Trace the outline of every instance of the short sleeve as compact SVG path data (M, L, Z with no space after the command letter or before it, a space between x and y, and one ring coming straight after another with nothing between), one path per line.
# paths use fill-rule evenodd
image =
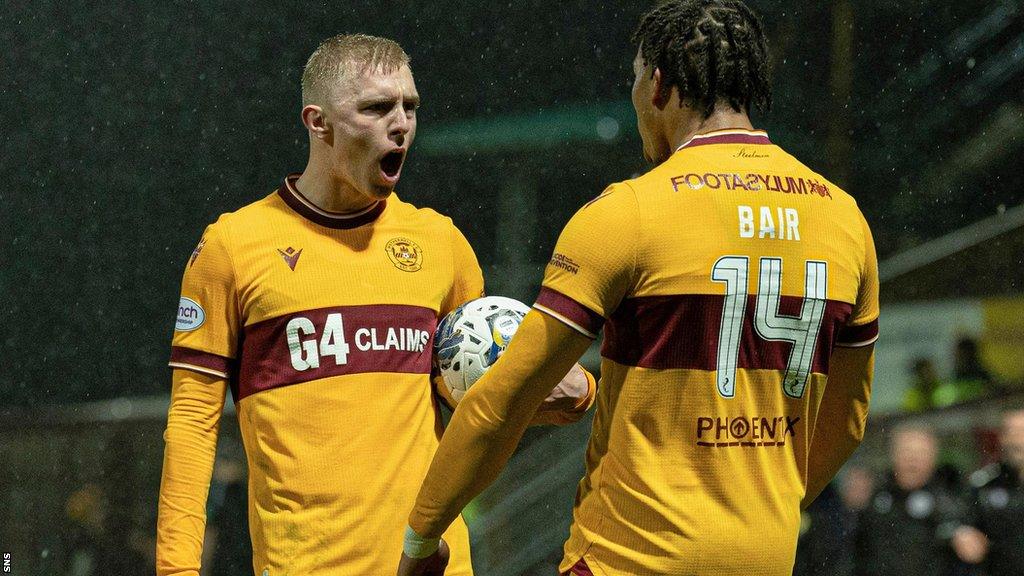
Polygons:
M454 275L451 289L443 301L439 316L443 317L462 304L468 301L484 295L484 282L483 275L474 251L465 237L458 228L452 225L452 251Z
M878 320L879 316L879 282L877 258L872 234L866 221L861 214L861 221L865 242L865 252L857 299L850 317L845 327L841 329L836 342L836 346L853 347L868 346L877 340L879 332Z
M224 223L221 221L208 227L189 259L184 273L173 338L170 366L227 378L236 359L240 326L240 309L232 263L225 236Z
M634 286L640 226L636 195L628 185L618 184L608 188L599 196L582 207L570 220L561 233L552 256L546 268L542 287L534 307L556 318L590 338L595 338L606 318L610 316Z

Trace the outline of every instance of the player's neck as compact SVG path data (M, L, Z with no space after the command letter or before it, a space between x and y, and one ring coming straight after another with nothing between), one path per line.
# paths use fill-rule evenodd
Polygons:
M695 136L724 129L736 129L753 130L752 124L747 113L743 112L737 112L727 105L719 105L709 117L703 119L701 114L689 109L683 108L681 116L674 129L669 131L668 140L672 150L676 150Z
M333 173L311 157L306 168L295 183L295 187L303 197L321 209L330 212L343 214L361 211L376 201L360 193L342 180L335 177Z

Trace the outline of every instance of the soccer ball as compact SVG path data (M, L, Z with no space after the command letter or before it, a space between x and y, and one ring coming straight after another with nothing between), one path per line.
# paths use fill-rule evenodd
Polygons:
M434 345L435 358L445 385L454 401L459 402L468 390L486 371L506 348L530 308L517 300L499 296L485 296L466 303L449 313L440 323L435 334Z

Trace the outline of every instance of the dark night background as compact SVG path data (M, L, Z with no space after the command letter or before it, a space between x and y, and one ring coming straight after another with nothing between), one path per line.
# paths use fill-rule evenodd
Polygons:
M289 3L193 2L90 3L41 1L9 5L0 21L3 47L0 204L3 208L2 264L4 368L0 396L6 406L66 402L166 392L168 344L182 266L206 223L272 191L285 173L304 167L307 140L298 118L301 67L320 39L346 30L395 37L409 52L424 105L419 120L421 142L437 129L465 119L491 119L628 101L633 48L628 39L646 3L585 1L484 3L457 0L440 3L332 3L300 6ZM837 95L831 80L832 16L828 4L754 2L765 12L775 59L775 109L757 121L780 144L854 193L874 228L880 256L969 223L1022 200L1019 133L978 171L952 176L949 164L964 141L983 137L997 111L1021 115L1020 59L992 72L989 59L1019 44L1023 21L1012 11L999 29L964 49L948 35L978 25L996 4L970 2L861 2L854 9L850 98ZM634 126L625 122L615 142L573 142L545 149L455 156L412 152L399 191L406 199L453 216L486 263L502 250L527 250L530 261L543 262L562 224L584 200L644 167ZM493 190L516 178L540 189L539 236L527 244L494 237ZM830 138L845 127L847 147L829 148Z
M101 523L120 549L151 556L170 371L166 367L182 269L207 223L275 190L284 175L304 168L308 138L299 120L301 68L320 40L347 31L394 37L410 55L422 106L417 136L397 190L404 199L451 216L475 247L492 292L531 301L558 232L576 209L611 183L645 170L629 97L634 49L629 39L641 13L654 3L625 1L412 2L70 2L14 0L0 9L0 343L0 554L13 549L16 573L55 574L75 545L68 527L85 522L72 504L109 516ZM854 195L871 223L881 261L978 221L1013 210L1024 201L1024 10L1019 1L749 1L764 16L774 56L774 109L753 119L777 143ZM487 515L473 527L477 560L490 565L523 542L550 545L523 565L550 574L562 537L587 429L585 424L544 438L537 451L523 450L501 485L480 500L488 514L523 481L554 471L559 483L507 518ZM1017 295L1024 280L1024 227L948 259L942 259L882 285L883 303ZM218 472L244 467L230 416L222 430ZM883 435L872 434L871 453L884 459ZM238 477L215 477L215 491Z

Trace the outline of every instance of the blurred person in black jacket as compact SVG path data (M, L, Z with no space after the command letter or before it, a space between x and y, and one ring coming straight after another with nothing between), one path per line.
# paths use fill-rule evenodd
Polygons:
M981 357L977 341L967 336L957 341L954 360L954 376L955 380L976 381L986 386L992 384L993 378L985 367Z
M983 562L988 576L1003 576L1024 574L1024 409L1017 409L1004 414L1000 439L1002 460L973 473L970 478L972 493L970 512L967 523L956 532L953 544L959 556L966 562L972 563Z
M876 488L866 508L859 514L855 539L855 575L864 576L947 576L953 573L958 564L949 543L965 515L964 506L948 483L948 479L937 475L938 440L928 428L905 426L893 432L890 448L892 471Z

